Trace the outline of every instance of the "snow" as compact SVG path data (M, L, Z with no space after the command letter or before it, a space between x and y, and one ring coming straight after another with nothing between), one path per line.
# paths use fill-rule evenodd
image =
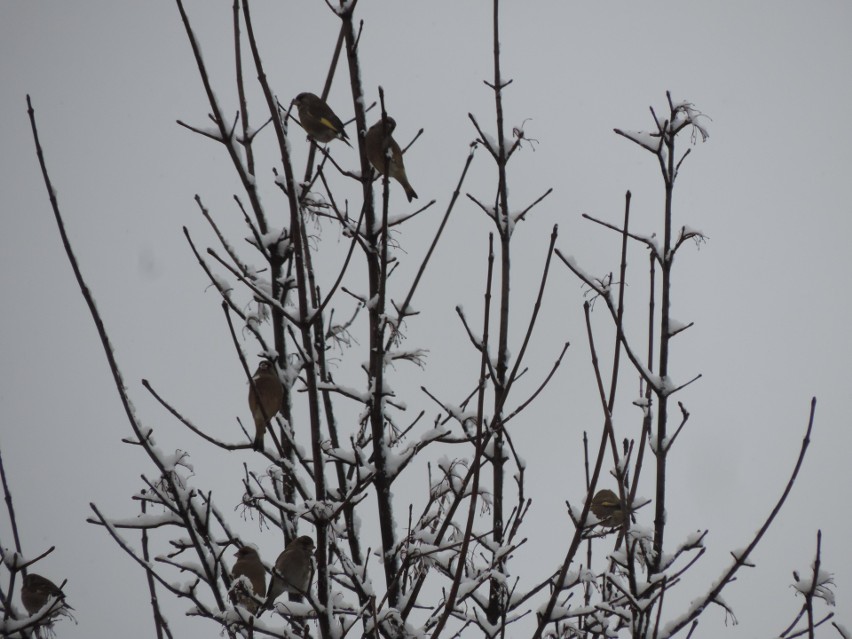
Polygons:
M653 132L653 133L641 131L619 130L620 133L649 151L656 153L662 148L662 138L658 132Z
M29 561L21 555L4 547L2 550L2 563L8 568L10 572L13 572L15 568L24 564Z
M688 535L683 542L685 546L694 546L700 543L704 535L701 531L697 531Z
M491 152L495 154L497 153L498 144L491 134L481 131L481 136L484 142Z
M213 139L218 141L222 141L221 131L218 126L203 127L199 127L193 126L193 129L203 135L208 136Z
M606 278L600 278L592 275L580 267L576 259L572 254L567 256L563 256L563 259L572 271L582 280L589 285L593 287L596 292L600 294L604 294L608 292L610 286L602 284Z
M679 321L669 317L669 336L673 335L687 328L688 324Z
M808 571L806 578L797 578L793 586L799 594L806 595L813 592L814 597L822 599L830 606L835 606L835 597L833 592L829 587L834 585L833 575L823 568L819 569L815 584L813 578L813 571Z
M411 457L411 455L403 453L399 454L393 452L387 449L386 456L386 467L387 471L391 477L395 477L403 466Z
M433 441L442 437L450 434L450 430L442 425L438 424L433 428L424 432L420 437L420 442L424 443Z
M371 400L371 393L368 391L362 391L355 388L339 384L322 382L318 382L317 386L319 390L328 390L337 392L345 396L367 404L369 404Z
M148 513L126 518L110 518L110 522L113 526L123 528L152 528L171 524L182 525L183 522L180 517L173 513L169 512L161 513Z
M480 586L481 586L483 582L472 579L465 580L463 579L459 585L457 593L458 600L466 597L473 592Z

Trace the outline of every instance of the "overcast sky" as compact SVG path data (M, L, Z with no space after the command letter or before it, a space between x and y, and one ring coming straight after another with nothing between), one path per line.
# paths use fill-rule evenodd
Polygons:
M742 623L726 627L720 609L706 612L700 636L749 637L781 632L801 602L789 586L792 571L809 569L818 527L823 530L823 565L835 574L839 620L852 625L852 516L848 509L852 327L849 178L852 174L852 6L847 2L571 3L505 2L502 23L507 130L520 125L536 145L525 147L510 166L510 207L519 211L551 186L555 191L515 230L512 351L518 353L552 226L559 224L558 248L596 275L618 269L618 236L581 218L582 213L620 222L625 190L633 191L633 229L644 234L661 231L662 184L654 157L614 134L612 128L650 129L649 105L664 113L666 89L706 113L710 139L692 149L675 188L675 222L703 230L709 241L680 251L675 267L673 315L696 326L675 338L672 368L676 383L704 376L678 396L693 415L671 457L670 544L696 529L709 529L708 551L681 592L683 602L701 594L734 549L746 546L780 494L799 451L812 395L819 398L811 448L787 505L753 558L758 568L742 573L724 596ZM224 513L238 502L242 464L264 468L248 450L222 455L199 442L149 399L139 380L146 377L207 431L228 440L238 439L237 415L247 421L246 386L214 292L195 262L180 229L186 224L202 247L215 242L192 198L198 193L246 257L250 256L232 196L240 186L221 147L176 125L176 119L207 127L209 110L178 12L173 2L84 1L0 3L0 286L5 306L0 334L0 442L26 555L57 547L35 570L66 586L80 623L61 627L61 637L152 636L144 576L103 531L85 522L91 501L115 517L137 512L129 499L152 468L138 449L119 442L130 434L97 335L61 246L35 156L24 97L32 95L48 165L75 251L107 326L134 402L164 450L190 449L199 487L214 488ZM452 194L474 133L467 113L494 132L493 96L482 81L492 78L490 3L454 0L360 2L362 79L371 100L382 84L398 141L407 143L422 126L424 134L404 158L420 203L435 199L436 206L402 231L401 291ZM530 466L527 491L535 501L515 570L544 574L562 559L572 532L563 501L584 498L581 431L601 428L582 313L584 290L563 264L553 264L540 329L529 355L529 389L550 366L564 340L573 344L550 388L515 426L516 443ZM425 313L410 321L406 346L430 348L426 369L397 368L391 382L432 420L436 406L416 390L422 383L449 401L459 401L471 388L478 365L453 309L459 303L479 321L489 222L472 202L462 197L414 305ZM340 24L323 3L289 1L252 4L268 75L282 102L322 86ZM197 0L187 5L225 112L235 113L229 3ZM629 331L637 340L644 330L646 251L631 248ZM495 184L493 163L481 148L463 191L489 202ZM639 387L633 375L623 377L616 426L622 436L635 436L639 411L628 407ZM266 206L284 216L284 203L273 185L271 131L259 142L271 155L260 175ZM247 523L242 530L269 561L279 552L281 538ZM342 63L329 101L344 121L353 115ZM400 514L426 492L420 480L396 488ZM613 333L601 304L594 309L597 338L606 352ZM339 254L348 246L333 227L323 226L323 248ZM341 165L356 168L356 153L339 144L331 148ZM300 132L290 140L301 168L308 149ZM178 605L169 617L180 635L188 623ZM0 517L0 543L13 546L6 516ZM261 122L262 102L252 87L253 122ZM396 212L411 210L393 184Z

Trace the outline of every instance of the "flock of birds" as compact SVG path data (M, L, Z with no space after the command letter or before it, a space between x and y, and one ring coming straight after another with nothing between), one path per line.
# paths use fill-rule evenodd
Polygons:
M255 547L241 546L235 554L236 561L231 571L232 585L230 596L232 603L240 605L253 615L258 615L265 610L271 609L274 601L285 592L304 596L309 590L313 573L312 555L315 547L313 539L308 536L300 536L291 541L279 555L271 572L272 576L267 587L266 582L266 570ZM70 611L74 610L65 600L65 594L56 584L41 575L30 573L24 577L20 593L22 602L29 616L41 615L40 627L49 628L58 617L63 616L74 619Z
M304 595L309 590L313 572L312 557L315 548L313 539L308 536L301 536L292 540L279 555L272 571L272 577L266 587L266 570L255 547L242 546L235 554L237 560L232 569L231 576L234 581L231 593L232 602L241 605L252 614L271 609L274 601L285 591L292 594ZM247 590L243 577L247 578L251 591Z
M301 536L292 540L277 557L267 586L267 570L253 546L241 546L235 554L236 560L231 571L232 585L230 595L231 602L239 605L255 616L271 608L275 600L285 592L304 596L309 591L313 574L314 540L308 536ZM256 430L253 448L261 450L266 427L281 407L283 388L272 360L262 359L252 378L248 398L250 409L255 422ZM65 601L63 591L46 577L31 573L24 577L21 594L22 603L30 616L40 613L44 614L43 625L48 626L60 615L72 618L71 608ZM607 528L621 528L629 511L622 506L619 496L609 489L602 489L595 494L589 508L598 520L597 525Z
M266 584L266 570L256 549L250 546L241 546L235 554L237 558L231 573L234 584L231 593L232 602L238 603L253 614L272 608L274 600L284 592L303 595L309 590L313 571L311 558L315 547L313 539L308 536L300 536L290 542L276 560L268 586ZM397 180L403 188L409 202L418 196L409 182L405 170L402 151L392 135L397 123L393 118L387 117L371 125L365 136L365 146L368 159L378 172ZM271 360L263 359L252 377L248 398L249 405L255 425L254 450L262 450L267 425L279 411L283 398L283 386ZM293 101L298 111L301 126L315 142L328 143L338 138L351 147L343 123L324 100L312 93L302 92Z
M408 180L404 166L402 150L392 136L396 123L393 118L388 117L373 124L366 133L365 138L366 153L370 162L380 174L388 176L398 181L405 191L408 201L418 197ZM350 146L343 123L324 100L314 94L306 92L298 95L293 101L298 110L300 125L316 142L327 143L337 138Z
M275 600L284 592L303 595L309 591L313 573L312 555L315 547L314 540L308 536L301 536L292 540L279 555L271 572L271 578L267 588L266 579L267 571L254 547L242 545L235 554L236 560L231 571L232 585L230 596L232 603L240 605L254 615L271 608ZM257 450L263 449L263 439L267 425L280 409L283 396L283 387L272 361L263 358L253 376L248 398L250 409L255 422L256 432L253 447ZM63 591L49 579L37 574L29 573L24 578L20 593L22 602L29 615L42 614L41 627L50 627L58 617L65 616L73 619L71 606L67 604Z
M272 570L272 575L267 588L266 581L266 570L256 549L250 546L241 546L234 555L237 559L231 571L232 585L230 596L232 603L240 605L254 615L271 608L275 600L284 592L303 595L309 590L313 573L312 556L316 545L310 536L301 536L292 540L279 555ZM252 446L259 451L263 448L263 439L267 425L279 411L283 397L283 387L272 362L264 358L260 363L252 379L248 400L256 428L256 435ZM34 573L30 573L24 577L20 593L22 602L29 615L42 614L41 626L49 628L60 615L74 619L70 612L74 609L66 603L63 591L49 579Z
M232 603L240 605L254 616L272 608L274 601L285 592L304 596L309 591L313 574L312 558L315 547L314 540L308 536L301 536L292 540L279 555L274 564L268 586L266 582L267 571L256 549L250 546L241 546L235 554L236 560L231 571L232 584L230 595ZM20 596L28 614L33 615L41 612L47 607L44 625L50 625L55 618L61 615L73 618L69 612L73 609L65 601L62 590L45 577L31 573L24 578ZM622 526L629 511L623 508L617 495L612 490L602 489L593 497L590 508L601 526L617 528ZM274 369L268 361L266 366L260 366L266 372Z
M314 540L308 536L301 536L292 540L279 555L271 572L272 576L267 587L266 580L267 571L255 547L241 546L235 554L236 561L231 571L231 601L255 615L272 608L274 601L285 592L302 596L309 591L313 573L312 557L315 547ZM253 375L248 397L249 407L255 423L254 450L262 450L266 426L279 411L283 398L283 387L272 360L262 359ZM372 125L365 135L367 157L379 173L396 179L403 188L409 201L417 197L406 176L401 149L391 135L397 124L393 118L388 117ZM311 93L301 93L292 101L298 109L300 124L310 137L322 144L338 139L350 145L343 124L324 100ZM50 580L38 574L31 573L24 577L21 592L22 603L31 617L48 607L44 626L60 615L71 617L64 593ZM628 511L623 508L617 495L605 488L594 496L590 508L602 527L621 527Z

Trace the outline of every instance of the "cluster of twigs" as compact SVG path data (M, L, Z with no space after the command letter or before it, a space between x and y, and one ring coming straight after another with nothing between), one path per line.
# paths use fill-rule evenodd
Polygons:
M215 622L229 636L411 637L461 635L475 628L486 637L506 636L507 628L536 609L532 637L611 636L625 628L634 637L667 637L694 629L702 612L713 602L731 611L719 594L743 566L785 500L806 452L814 415L814 402L800 455L783 495L759 532L703 596L670 622L663 614L664 596L703 555L705 531L666 547L667 458L690 415L681 401L679 423L673 430L670 398L700 376L679 385L668 377L672 338L687 328L670 318L673 259L688 240L704 241L701 232L673 225L672 193L686 153L676 158L677 135L686 130L707 138L700 114L690 103L668 101L668 115L655 117L652 133L617 132L657 157L665 187L662 240L630 230L630 193L621 225L585 216L621 235L620 275L592 276L557 249L557 227L551 232L536 299L518 349L510 346L512 237L516 226L551 190L518 212L510 211L508 165L526 138L519 128L507 139L502 110L507 81L501 76L499 1L493 1L493 82L496 140L470 115L476 134L458 181L412 280L401 286L391 277L400 258L390 231L434 204L394 217L388 176L382 177L378 196L364 141L370 100L362 82L355 0L328 6L341 27L321 99L327 98L340 58L345 54L361 171L342 170L328 149L313 142L302 179L298 181L290 144L301 132L269 83L254 30L249 0L233 0L233 18L238 110L234 119L219 102L183 1L176 0L208 99L214 131L179 123L223 146L245 191L234 202L250 233L252 257L245 257L224 235L200 197L195 200L222 247L201 250L187 227L183 229L190 248L222 299L222 309L237 356L253 390L252 365L240 336L246 335L279 371L285 397L269 431L273 444L256 452L266 470L243 467L243 506L280 534L285 545L307 530L316 541L314 587L277 604L273 615L254 615L228 597L233 584L225 550L247 544L223 515L212 492L195 486L186 453L165 454L133 410L105 328L69 244L38 141L32 106L30 112L40 161L66 252L95 322L133 433L126 441L141 448L157 470L137 496L142 514L122 521L104 514L93 504L91 522L103 527L147 575L158 637L173 636L158 599L162 592L188 603L190 614ZM512 437L512 423L553 378L567 350L567 341L530 396L516 399L514 393L538 319L554 253L604 303L616 329L609 381L598 359L589 301L583 308L603 419L597 451L586 455L587 497L581 505L567 504L574 530L560 565L528 586L509 578L512 554L526 539L520 534L532 501L525 491L526 467ZM494 200L466 194L493 221L480 319L456 310L480 361L479 374L466 397L447 399L422 388L439 410L430 427L419 426L424 410L406 425L400 418L405 402L395 396L390 379L394 362L423 363L423 347L403 348L403 327L414 321L417 287L462 191L468 169L479 146L487 151L496 167ZM624 296L629 241L645 244L650 254L649 330L644 348L627 338ZM392 493L396 481L432 445L454 451L429 470L429 497L418 517L409 506L406 534L400 534L400 498ZM630 365L643 384L641 426L634 432L617 432L615 413L619 371ZM263 179L253 144L262 130L275 138L278 156L274 179L287 215L265 206L260 195ZM336 228L348 239L345 260L328 282L308 225L314 219ZM360 338L369 350L362 387L339 383L328 360L332 348L346 349ZM213 438L144 380L144 387L177 419L207 444L229 451L249 449L251 436L230 443ZM608 520L596 517L592 500L606 465L619 488ZM802 614L811 629L830 618L815 621L812 602L830 592L817 558ZM255 75L264 99L262 127L252 128L245 77ZM356 216L336 193L343 179L361 186ZM375 500L375 551L360 520L367 499ZM654 512L653 527L639 526L637 511L650 501ZM356 260L363 259L366 281L347 286ZM655 490L651 501L639 498L640 477ZM171 549L152 558L148 547L155 539ZM123 537L122 529L140 531L140 547ZM603 564L592 553L615 540ZM378 89L381 120L387 122L385 95ZM178 584L170 577L176 572L193 577ZM334 311L348 318L335 324ZM650 463L652 479L642 476Z

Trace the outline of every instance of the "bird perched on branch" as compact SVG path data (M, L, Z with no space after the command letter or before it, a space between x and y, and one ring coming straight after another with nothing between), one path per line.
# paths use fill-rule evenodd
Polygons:
M260 605L257 599L265 595L266 587L266 572L257 552L254 548L243 546L234 554L237 559L231 571L233 581L240 577L246 577L251 585L251 592L241 584L233 588L231 594L231 602L240 604L252 614L256 613Z
M336 138L341 140L351 147L342 122L325 101L312 93L302 92L293 101L297 108L301 125L311 138L319 142L327 143Z
M602 489L596 493L592 500L590 507L591 511L599 520L598 525L605 527L621 527L628 512L623 507L618 496L612 491L608 489Z
M389 177L396 179L403 187L409 202L418 196L408 181L403 161L403 155L399 146L392 136L396 123L393 118L388 117L384 120L380 120L367 131L365 138L366 151L368 159L380 174L384 175L386 171L386 165Z
M231 589L231 601L239 604L254 615L260 606L257 599L266 593L266 571L256 550L245 545L233 554L237 559L231 571L231 579L235 580L239 577L246 577L251 585L251 591L241 584Z
M67 616L73 620L73 616L68 612L74 609L65 602L65 596L61 589L48 579L35 573L31 573L24 577L20 593L22 602L29 615L33 615L43 609L48 602L52 601L51 612L47 615L45 625L50 625L56 616Z
M301 536L288 543L284 550L277 558L268 588L264 609L271 609L276 598L286 591L295 594L304 594L309 590L311 581L313 568L311 558L315 547L313 539L308 536Z
M253 446L254 450L262 450L266 427L269 421L279 412L283 398L283 387L272 362L264 359L259 364L257 369L252 378L248 398L249 405L255 424L256 432Z

